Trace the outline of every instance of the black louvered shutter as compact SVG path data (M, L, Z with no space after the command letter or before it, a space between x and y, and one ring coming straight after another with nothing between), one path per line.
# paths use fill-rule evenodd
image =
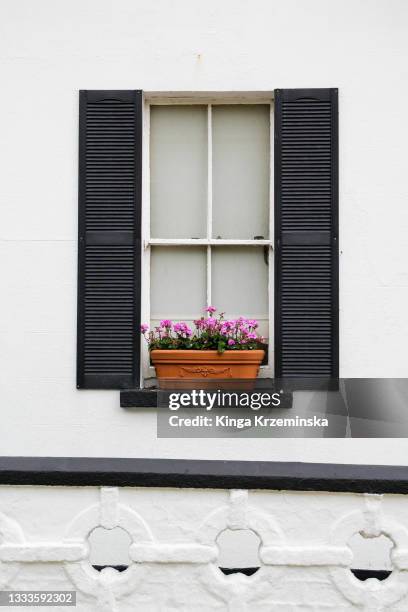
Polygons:
M140 346L141 222L141 179L142 91L80 91L79 147L79 229L78 308L77 383L78 388L124 388L139 386Z
M276 283L275 306L275 340L276 376L283 378L338 378L338 89L284 89L275 91L275 266Z

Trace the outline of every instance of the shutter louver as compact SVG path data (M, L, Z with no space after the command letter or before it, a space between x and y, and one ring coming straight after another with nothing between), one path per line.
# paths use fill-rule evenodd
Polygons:
M276 284L275 307L275 338L276 378L338 378L338 106L336 89L293 90L275 90L275 266Z
M79 247L77 387L82 388L126 388L139 386L140 352L140 304L141 196L141 143L142 93L138 91L80 91L79 192Z

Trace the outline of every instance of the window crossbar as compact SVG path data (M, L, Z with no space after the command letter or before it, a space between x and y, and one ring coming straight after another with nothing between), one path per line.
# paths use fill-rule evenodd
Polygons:
M251 247L267 246L273 249L273 244L271 240L263 239L249 239L245 240L233 239L195 238L187 239L169 239L150 239L144 241L144 248L146 249L151 246L247 246Z

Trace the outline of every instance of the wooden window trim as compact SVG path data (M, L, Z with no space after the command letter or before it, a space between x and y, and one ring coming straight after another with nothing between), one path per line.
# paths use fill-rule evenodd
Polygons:
M141 321L146 322L150 321L150 260L151 246L207 246L206 266L207 270L207 286L206 291L207 305L211 305L211 246L229 245L250 247L255 246L269 246L270 261L268 277L268 364L261 367L259 376L263 378L274 378L274 266L273 262L274 216L274 103L272 92L202 93L176 93L144 92L143 116L142 191L142 252L141 256L142 268ZM212 230L212 106L225 104L266 104L270 106L269 195L269 240L220 240L211 238ZM208 120L208 161L207 218L207 237L203 239L152 239L150 235L150 211L151 207L150 190L150 106L163 105L192 105L195 104L207 106ZM155 370L149 363L149 354L147 344L142 341L141 352L141 369L140 373L141 387L155 376Z

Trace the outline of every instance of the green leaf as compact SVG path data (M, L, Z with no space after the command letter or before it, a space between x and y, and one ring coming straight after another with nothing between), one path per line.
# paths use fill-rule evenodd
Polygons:
M218 353L223 353L225 351L226 347L226 345L224 341L220 340L217 347Z

